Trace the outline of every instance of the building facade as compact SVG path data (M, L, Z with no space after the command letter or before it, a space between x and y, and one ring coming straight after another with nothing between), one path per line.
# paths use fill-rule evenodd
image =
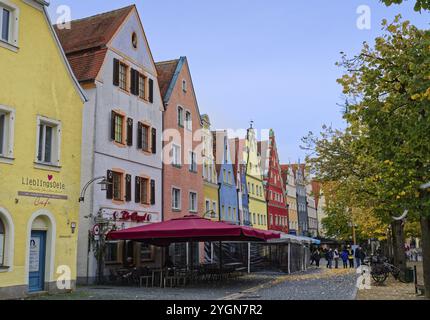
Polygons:
M246 164L243 158L243 153L245 141L236 138L230 140L231 151L234 164L233 164L236 180L236 186L238 193L238 198L239 214L240 224L247 226L252 226L249 210L249 196L246 178Z
M264 190L261 162L261 158L258 152L258 145L254 128L248 128L243 153L243 158L246 163L246 180L249 198L249 213L251 218L251 222L254 228L265 230L268 230L267 209L267 205Z
M35 292L47 292L54 293L75 288L76 280L76 261L79 211L81 139L82 111L86 97L74 76L54 32L44 4L40 1L0 0L0 68L0 205L0 299L20 298ZM60 273L66 282L56 285Z
M325 199L323 189L323 184L318 181L313 180L312 182L312 186L313 194L315 198L315 204L317 212L318 226L318 236L321 237L325 237L326 235L323 224L323 220L326 216L325 209Z
M215 157L213 151L213 138L212 133L210 130L210 125L211 127L209 116L205 114L206 115L202 115L202 121L203 125L202 138L203 147L202 151L203 165L203 184L204 206L204 211L205 217L218 221L220 219L219 214L219 188L216 168Z
M318 235L318 224L317 205L312 186L312 183L308 183L306 187L307 206L308 218L308 230L309 236L313 237L317 237Z
M282 176L282 173L279 161L275 136L274 131L270 129L269 137L269 141L263 141L259 143L262 160L265 191L268 209L268 228L272 230L280 231L288 234L288 211L284 188L285 188Z
M160 88L165 108L163 126L163 213L164 221L189 215L204 215L204 202L202 154L202 123L189 67L186 57L181 57L175 60L160 62L156 64L159 77ZM199 259L199 250L197 244L186 244L182 243L171 245L169 253L173 262L178 265L183 265L191 260L197 263Z
M295 176L295 172L292 165L281 165L282 174L285 185L286 202L287 202L289 218L289 233L294 235L298 235L298 224L297 201L297 194Z
M305 168L304 164L298 164L293 165L295 171L296 179L297 206L298 220L298 235L307 236L309 228L308 225L308 213L307 198L305 174Z
M227 131L213 131L214 150L214 154L216 161L216 166L219 188L219 211L222 221L225 221L236 224L240 224L240 220L236 179L231 155L229 139L228 138Z
M57 26L56 31L76 76L91 99L85 106L83 122L82 186L88 181L104 176L108 184L106 190L102 191L96 181L91 185L81 206L79 237L78 268L78 279L83 283L93 283L97 276L109 275L109 269L125 263L131 258L136 265L156 265L161 257L154 247L131 241L119 241L107 243L105 253L96 259L99 237L97 230L120 229L162 221L162 178L161 141L163 105L158 85L156 69L140 18L135 6L130 6L125 8L83 19L72 21L70 29L62 29Z

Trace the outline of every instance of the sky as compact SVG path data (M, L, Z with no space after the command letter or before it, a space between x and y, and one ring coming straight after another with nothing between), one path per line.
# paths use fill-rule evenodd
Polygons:
M386 7L377 0L294 0L122 0L51 0L49 11L53 23L58 18L57 8L62 5L70 6L72 20L116 9L136 3L155 62L187 56L201 113L208 113L214 129L247 129L252 119L257 130L274 129L280 160L284 163L303 161L306 154L300 147L302 138L310 132L319 133L323 123L337 128L346 126L341 117L342 91L336 81L342 74L342 69L334 65L340 58L341 50L350 55L358 53L364 40L370 42L381 33L380 23L384 17L390 21L398 13L420 28L429 28L430 14L425 12L420 14L413 11L414 0L410 0L403 4ZM363 11L356 12L362 4L370 8L370 29L357 28L357 20L362 21Z

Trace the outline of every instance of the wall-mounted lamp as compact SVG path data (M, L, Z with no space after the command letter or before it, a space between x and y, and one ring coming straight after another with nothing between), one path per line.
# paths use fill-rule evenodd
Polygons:
M75 232L76 226L76 222L71 222L71 229L73 235Z

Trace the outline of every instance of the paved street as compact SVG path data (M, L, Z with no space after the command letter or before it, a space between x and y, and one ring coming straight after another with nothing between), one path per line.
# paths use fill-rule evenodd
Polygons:
M344 299L348 300L355 299L356 293L355 285L357 276L350 270L328 270L324 268L318 269L312 268L306 272L288 275L273 272L257 273L223 283L194 285L183 288L149 288L97 286L87 287L79 287L74 293L51 296L44 296L32 299L79 300L157 300L161 299L166 300L256 300L287 300Z

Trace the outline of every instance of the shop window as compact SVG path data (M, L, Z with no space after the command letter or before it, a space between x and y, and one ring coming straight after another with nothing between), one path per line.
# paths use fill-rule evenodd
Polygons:
M107 264L111 264L118 263L119 261L118 246L118 242L107 242L106 245L106 249L105 260Z
M150 245L145 243L141 243L140 254L140 258L141 262L146 262L153 261L154 259L154 250L153 246Z

